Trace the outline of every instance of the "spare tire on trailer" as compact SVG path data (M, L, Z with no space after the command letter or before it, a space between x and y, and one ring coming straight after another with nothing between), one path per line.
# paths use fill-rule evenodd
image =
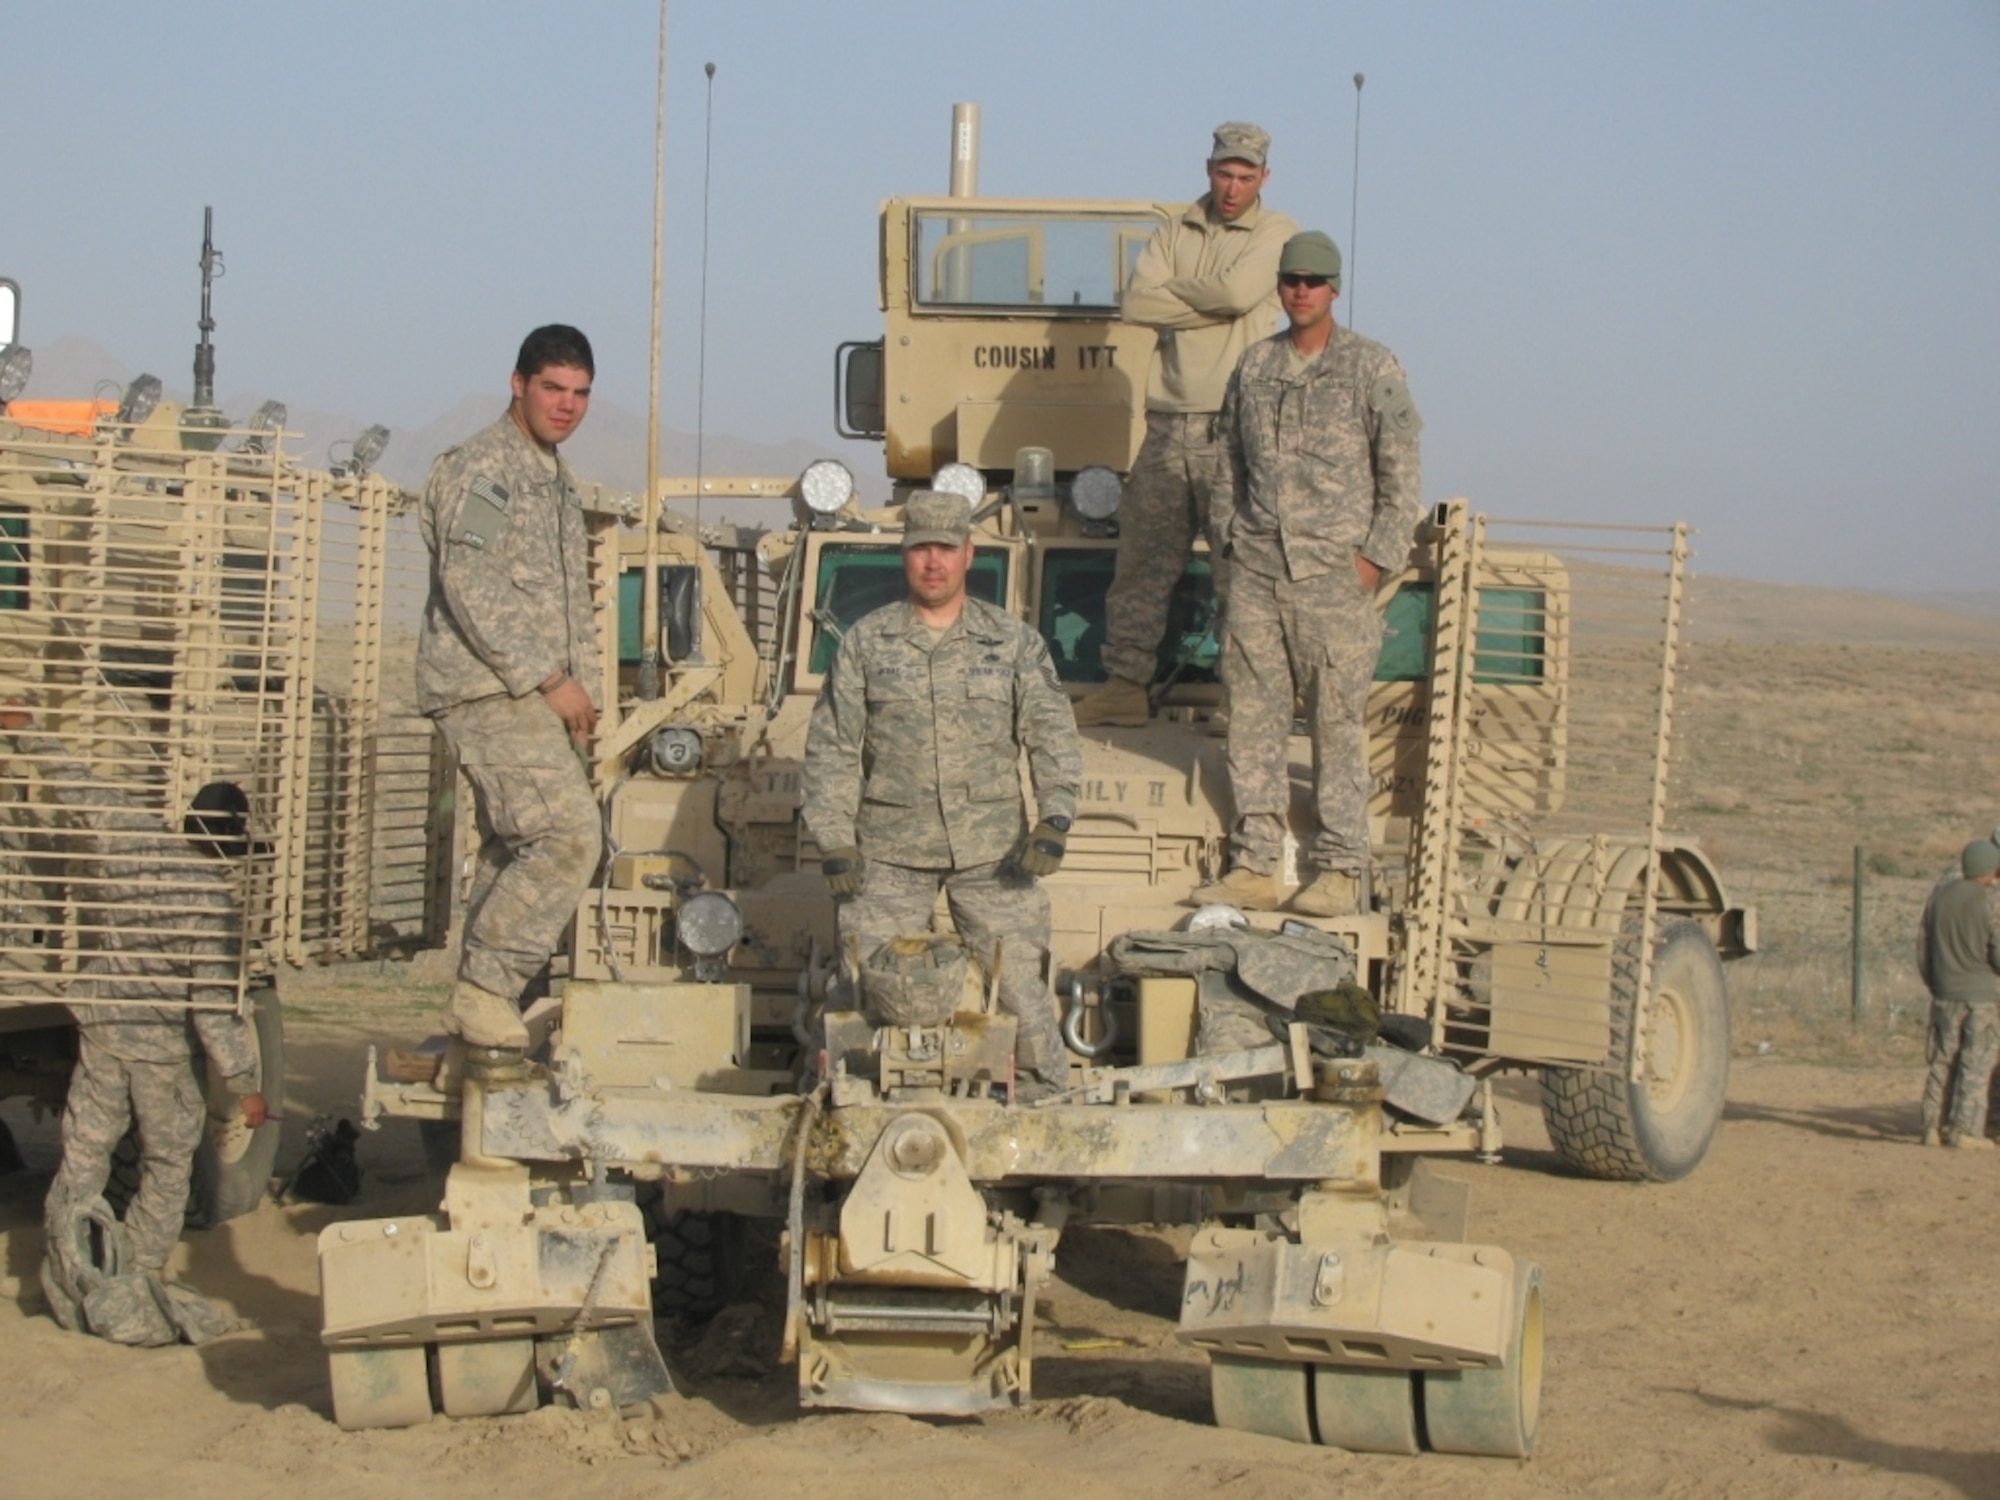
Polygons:
M1613 954L1610 1053L1602 1070L1544 1068L1542 1075L1543 1114L1555 1149L1566 1165L1585 1176L1616 1180L1674 1181L1689 1174L1706 1155L1721 1117L1731 1053L1729 1009L1722 965L1707 931L1694 922L1676 917L1661 922L1653 953L1645 1074L1638 1082L1631 1081L1631 1065L1637 1040L1639 931L1636 912L1629 913Z
M255 1210L268 1193L279 1147L284 1106L284 1058L282 1009L274 982L255 987L248 996L252 1024L259 1056L262 1091L269 1112L266 1122L253 1131L244 1126L239 1103L213 1076L208 1081L209 1120L195 1158L188 1221L190 1227L211 1227Z

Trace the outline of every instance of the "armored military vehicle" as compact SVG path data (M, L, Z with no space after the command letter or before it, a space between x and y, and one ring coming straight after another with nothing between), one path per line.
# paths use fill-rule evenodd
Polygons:
M267 1192L283 1108L282 1022L274 982L282 968L422 945L442 888L428 814L439 786L428 725L383 693L384 664L409 648L390 622L413 615L423 580L407 495L350 460L339 473L305 468L290 452L275 409L235 424L213 405L208 283L218 256L205 235L203 313L192 407L160 400L160 382L142 375L117 399L39 399L25 390L31 361L10 338L0 412L0 698L11 732L0 780L0 1095L60 1109L76 1048L66 1001L134 998L161 1005L231 1006L255 1018L274 1121L252 1132L220 1085L211 1090L211 1127L197 1162L197 1214L214 1222L251 1209ZM242 908L242 932L223 952L181 918L222 862ZM186 861L159 861L160 834L187 836Z
M530 1058L487 1069L442 1045L371 1072L364 1112L460 1122L442 1215L336 1224L321 1236L324 1330L339 1421L361 1427L522 1410L550 1398L614 1407L665 1388L651 1315L714 1292L701 1256L738 1216L781 1223L787 1342L803 1404L958 1413L1021 1402L1031 1390L1035 1296L1069 1223L1194 1225L1180 1337L1209 1353L1218 1422L1368 1451L1525 1454L1537 1424L1542 1342L1540 1272L1496 1247L1464 1244L1465 1190L1427 1170L1427 1155L1501 1149L1496 1075L1537 1071L1559 1151L1582 1172L1670 1180L1698 1163L1718 1120L1729 1029L1719 954L1747 951L1755 928L1696 845L1667 833L1674 671L1687 533L1499 522L1456 500L1437 506L1385 594L1389 628L1370 708L1375 862L1366 911L1334 921L1189 908L1189 894L1219 871L1228 816L1208 558L1197 555L1177 596L1148 728L1087 732L1084 792L1054 895L1053 981L1074 1055L1069 1092L1031 1107L1011 1102L1011 1023L939 927L869 955L843 952L799 801L805 721L842 630L902 592L899 501L911 488L958 488L975 502L974 593L1039 625L1067 685L1094 684L1124 476L1136 449L1149 335L1118 322L1118 297L1138 250L1172 205L944 197L891 200L882 212L884 338L842 349L839 400L849 432L883 440L894 494L871 509L839 462L818 462L792 481L707 481L701 493L783 498L789 525L700 522L599 493L594 566L619 645L605 663L610 715L594 752L609 846L601 879L579 908L562 998L530 1012ZM659 697L636 692L648 644L668 663ZM1295 738L1296 826L1305 826L1310 752ZM1329 994L1349 1005L1344 1024L1322 1024ZM633 628L658 609L658 641Z

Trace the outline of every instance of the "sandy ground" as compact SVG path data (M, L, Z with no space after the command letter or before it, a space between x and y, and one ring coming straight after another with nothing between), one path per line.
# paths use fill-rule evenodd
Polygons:
M1736 1064L1726 1121L1708 1163L1674 1186L1603 1185L1561 1175L1528 1094L1515 1083L1504 1165L1449 1164L1475 1186L1472 1235L1540 1261L1547 1277L1549 1353L1540 1449L1531 1461L1363 1457L1214 1429L1208 1418L1205 1365L1171 1337L1180 1284L1174 1235L1074 1229L1041 1306L1035 1404L1021 1412L965 1421L796 1412L789 1367L772 1368L759 1344L682 1351L711 1374L640 1418L546 1410L527 1417L348 1435L333 1426L317 1334L313 1237L335 1210L276 1206L184 1241L182 1274L258 1325L203 1349L129 1350L62 1333L47 1316L36 1284L40 1198L56 1153L51 1125L8 1107L30 1168L0 1181L0 1495L489 1496L541 1489L574 1497L643 1494L1011 1497L1053 1479L1075 1500L1199 1489L1222 1497L1526 1495L2000 1496L2000 1153L1925 1151L1910 1142L1920 1078L1905 1066L1855 1070L1753 1058ZM410 1005L380 979L348 992L323 988L291 1027L289 1137L319 1108L351 1112L363 1036ZM427 1195L412 1126L392 1124L364 1140L365 1196L351 1216L420 1210ZM771 1322L725 1314L724 1329Z

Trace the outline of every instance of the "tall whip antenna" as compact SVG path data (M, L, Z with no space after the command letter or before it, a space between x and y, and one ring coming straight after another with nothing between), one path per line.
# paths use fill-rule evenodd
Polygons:
M1355 297L1356 269L1358 261L1358 204L1360 159L1362 94L1366 75L1358 72L1352 76L1356 96L1355 107L1349 246L1345 283L1349 306L1347 312L1348 325L1351 331L1355 326L1356 301Z
M707 80L707 94L704 145L704 166L698 345L695 517L699 526L703 491L705 422L705 361L708 282L713 95L716 64L711 61L703 64Z
M664 148L668 2L660 0L658 24L658 56L656 86L656 145L649 396L646 487L642 515L645 532L645 567L642 579L642 624L641 657L637 677L637 696L644 701L656 699L660 696L659 499L659 464L661 385L660 364L664 201Z

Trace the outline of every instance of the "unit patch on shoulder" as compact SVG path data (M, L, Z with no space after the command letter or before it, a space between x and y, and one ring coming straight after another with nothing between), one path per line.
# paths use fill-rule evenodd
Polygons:
M1368 391L1368 403L1398 435L1413 438L1421 432L1424 424L1404 381L1394 376L1383 376L1374 382Z
M503 485L487 476L478 476L471 483L461 507L450 540L482 550L504 533L508 521L509 493Z

